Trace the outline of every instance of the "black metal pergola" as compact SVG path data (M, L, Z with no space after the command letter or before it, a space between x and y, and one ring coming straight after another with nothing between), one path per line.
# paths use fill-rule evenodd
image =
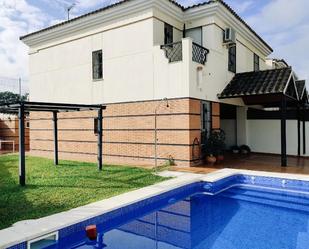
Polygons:
M63 112L90 111L95 109L98 113L98 139L97 143L98 149L98 155L97 159L98 163L98 169L102 170L103 165L102 150L103 121L103 110L107 108L102 105L73 104L59 103L33 102L25 101L20 101L18 102L2 104L0 106L0 112L7 113L18 114L19 124L19 182L21 186L25 186L26 184L25 150L25 114L31 112L49 112L53 114L54 132L54 164L57 165L59 164L58 150L58 113Z

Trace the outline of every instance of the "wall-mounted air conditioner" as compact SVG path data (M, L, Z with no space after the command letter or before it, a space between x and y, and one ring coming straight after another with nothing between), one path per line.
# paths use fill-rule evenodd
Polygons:
M230 28L226 28L224 31L223 43L226 45L229 44L235 44L236 42L236 31L232 28L228 27Z

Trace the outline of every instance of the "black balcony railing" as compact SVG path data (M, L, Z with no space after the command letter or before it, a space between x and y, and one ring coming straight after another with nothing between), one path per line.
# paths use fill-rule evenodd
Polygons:
M182 43L181 41L179 42L171 43L169 44L161 45L161 50L162 48L165 52L165 56L169 59L169 62L175 62L182 61L183 58L182 53ZM200 64L206 65L205 64L207 60L207 56L209 52L209 50L198 44L193 42L192 45L192 60Z
M162 48L165 52L166 57L169 59L169 62L173 62L182 61L182 43L181 41L179 42L171 43L169 44L161 45L161 50Z
M205 64L207 60L207 56L209 52L209 50L200 45L193 42L192 45L192 60L200 64L206 65Z

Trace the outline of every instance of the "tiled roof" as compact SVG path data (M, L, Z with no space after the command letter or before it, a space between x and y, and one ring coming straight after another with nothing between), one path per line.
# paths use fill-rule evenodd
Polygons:
M286 67L286 68L266 70L262 71L240 73L236 74L230 83L226 87L218 97L223 99L224 98L242 97L246 96L284 93L286 87L289 82L290 77L292 73L292 67Z
M308 92L306 88L306 81L304 80L297 80L299 81L295 81L296 86L299 98L299 100L303 102L308 103Z
M299 97L301 98L305 89L305 80L297 80L299 81L295 81L296 86L298 94Z
M180 4L174 0L166 0L172 3L178 7L183 11L202 6L208 4L219 2L220 3L229 11L241 22L254 34L258 37L261 42L269 49L272 51L274 50L255 32L238 14L227 4L222 0L211 0L203 2L199 4L194 5L187 7L185 7ZM20 37L21 41L22 40L33 35L35 35L64 25L68 23L70 23L88 16L104 11L122 4L126 2L133 1L131 0L122 0L118 2L96 10L85 14L78 17L74 18L71 19L40 30Z

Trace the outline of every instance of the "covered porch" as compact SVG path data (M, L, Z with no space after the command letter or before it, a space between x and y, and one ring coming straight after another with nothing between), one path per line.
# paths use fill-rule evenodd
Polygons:
M293 166L295 164L289 155L298 156L307 156L306 147L306 113L308 101L308 94L305 85L305 81L299 81L293 71L291 67L276 69L236 74L232 80L218 96L218 98L223 100L228 99L237 98L242 100L244 106L235 108L236 124L235 123L236 131L230 129L225 133L235 132L236 142L238 146L243 145L253 146L253 152L262 152L266 154L279 153L281 162L278 164L274 158L279 157L269 158L265 158L260 161L266 160L271 163L271 166ZM261 122L256 122L257 126L253 126L250 119L250 128L248 124L248 108L259 111L263 116L271 112L278 112L277 117L271 117L268 119L273 119L272 126L261 118ZM295 118L295 129L291 122L286 123L291 113ZM236 157L233 162L243 165L243 161L239 161ZM247 161L248 165L252 165L251 161ZM232 113L228 109L226 113ZM264 168L260 164L260 168ZM230 125L225 126L230 128ZM226 167L231 167L227 164Z

